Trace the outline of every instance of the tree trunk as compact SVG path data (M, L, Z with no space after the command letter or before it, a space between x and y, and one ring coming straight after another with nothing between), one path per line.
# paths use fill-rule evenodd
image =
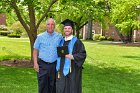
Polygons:
M75 28L73 28L73 35L75 35Z
M29 35L30 44L31 52L31 62L33 62L33 49L34 43L36 39L37 33L33 33L35 34Z
M28 7L29 14L30 24L29 22L30 29L30 33L28 33L29 38L30 40L31 54L31 62L33 62L33 47L35 40L37 36L37 31L35 19L35 13L34 6L29 4Z
M30 27L30 32L27 32L30 42L31 54L31 62L33 62L33 46L37 36L37 30L35 26L34 25L31 29Z
M76 29L76 35L79 40L79 34L80 34L78 29L77 31Z
M118 31L116 27L115 26L115 30L119 37L120 37L121 41L126 42L125 39L125 37Z
M88 25L88 37L87 38L88 40L92 40L92 20L93 19L89 18Z
M127 37L128 44L129 43L133 42L132 41L132 35L133 37L132 33L132 31L133 33L132 28L128 36Z
M85 26L88 22L88 21L82 24L76 25L76 31L75 29L77 38L79 38L80 30L80 29L84 27L84 24ZM80 23L80 22L79 21L79 23Z
M131 27L130 36L130 42L132 42L133 35L133 31Z

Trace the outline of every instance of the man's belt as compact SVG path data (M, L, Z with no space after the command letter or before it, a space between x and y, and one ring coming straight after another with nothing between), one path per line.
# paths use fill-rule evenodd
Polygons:
M38 58L38 61L43 62L46 64L55 64L56 62L57 61L52 62L48 62L41 60L43 59Z

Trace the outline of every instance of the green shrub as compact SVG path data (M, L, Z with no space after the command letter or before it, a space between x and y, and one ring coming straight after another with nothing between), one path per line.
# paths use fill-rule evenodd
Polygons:
M114 39L111 37L107 37L108 42L109 41L113 41Z
M17 35L22 35L23 32L25 32L25 30L19 21L18 21L14 23L13 23L10 28L12 31L13 29L13 34L17 34L15 35L19 34Z
M0 31L0 35L5 36L6 36L11 33L8 31Z
M99 39L101 41L106 39L105 36L100 36Z
M8 34L8 37L14 38L18 38L22 37L18 34L15 34L11 33L13 34Z
M99 37L102 35L98 34L94 34L93 39L94 40L99 40Z
M107 37L105 35L105 40L107 40Z
M42 32L46 31L46 22L42 22L39 26L38 30L38 34L42 33Z
M7 26L3 25L0 25L0 30L7 31L8 30Z
M83 39L83 37L80 33L79 35L79 39Z

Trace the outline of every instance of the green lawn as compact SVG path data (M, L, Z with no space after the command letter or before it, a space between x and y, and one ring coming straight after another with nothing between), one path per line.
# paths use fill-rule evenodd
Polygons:
M14 38L0 37L0 60L4 60L15 59L15 58L18 59L29 59L30 57L30 49L29 46L30 48L29 39L27 38L19 38L21 39L17 38Z
M82 82L83 89L83 93L139 93L140 85L140 47L129 47L112 45L102 44L98 44L98 42L84 41L85 46L87 51L87 57L86 61L84 65L83 74L83 84ZM2 67L1 65L0 70L0 93L37 93L37 85L36 74L33 70L32 68L20 68ZM0 38L0 60L5 60L10 58L15 59L22 59L22 58L26 59L30 58L30 54L29 43L28 39L16 39L4 38ZM12 53L8 52L9 48ZM15 56L15 54L17 55L19 56Z
M140 93L139 91L140 87L140 47L128 47L122 46L108 45L95 43L89 42L85 42L85 44L87 51L88 56L86 61L85 68L83 71L84 73L83 78L83 92L86 93Z
M36 74L33 69L29 68L18 68L4 67L0 67L0 93L37 93L37 83Z

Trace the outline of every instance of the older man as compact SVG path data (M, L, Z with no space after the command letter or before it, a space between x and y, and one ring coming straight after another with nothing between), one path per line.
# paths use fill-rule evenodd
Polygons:
M48 19L46 24L47 26L47 30L45 32L38 35L36 40L34 44L33 56L34 60L34 68L37 73L38 79L38 81L39 93L55 93L55 83L56 71L56 67L55 69L56 65L57 51L57 46L58 46L60 41L62 38L62 36L58 33L54 31L55 26L55 22L54 19L50 18L51 19Z

